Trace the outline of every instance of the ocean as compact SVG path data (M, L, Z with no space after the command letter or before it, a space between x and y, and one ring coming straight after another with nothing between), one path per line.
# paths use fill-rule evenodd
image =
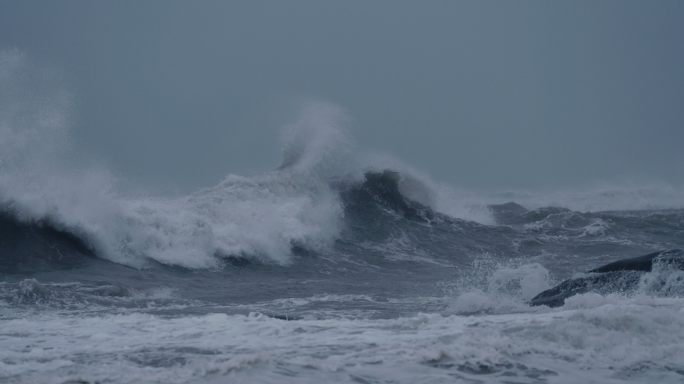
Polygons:
M586 278L590 270L620 259L684 248L684 192L672 186L652 184L569 189L552 192L476 193L440 183L397 159L357 154L349 134L336 123L342 110L324 102L305 107L300 120L283 129L283 164L276 169L253 175L230 175L217 185L178 197L120 191L114 178L103 168L61 162L68 124L59 103L17 119L5 93L0 121L0 381L4 383L299 383L679 383L684 381L684 271L675 263L655 263L645 271L627 271L603 284L575 291L556 306L531 305L534 297L566 280Z

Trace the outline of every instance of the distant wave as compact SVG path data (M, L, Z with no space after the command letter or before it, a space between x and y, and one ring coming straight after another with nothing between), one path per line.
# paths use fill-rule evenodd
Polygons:
M642 210L684 209L684 185L676 186L660 182L645 181L641 182L631 181L629 182L604 182L582 188L567 188L563 190L542 191L513 191L498 193L491 196L493 200L500 200L514 201L530 209L553 206L567 208L575 211L590 212L613 211Z

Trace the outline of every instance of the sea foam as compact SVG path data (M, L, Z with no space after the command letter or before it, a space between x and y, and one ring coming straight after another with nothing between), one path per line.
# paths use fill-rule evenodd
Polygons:
M2 107L0 114L0 203L5 210L26 221L45 220L54 226L82 237L97 254L113 261L141 268L148 257L163 263L195 268L209 268L219 266L218 256L253 256L277 263L288 263L292 245L298 243L313 247L326 246L336 235L342 210L338 196L329 188L329 181L349 172L345 167L352 145L344 128L345 115L343 109L327 103L313 102L306 105L297 121L285 127L282 139L284 162L280 169L248 177L229 175L219 185L177 198L122 196L116 189L117 181L106 169L79 165L68 161L72 144L69 137L70 99L63 86L52 81L51 75L31 69L27 59L21 52L11 51L0 54L0 83Z

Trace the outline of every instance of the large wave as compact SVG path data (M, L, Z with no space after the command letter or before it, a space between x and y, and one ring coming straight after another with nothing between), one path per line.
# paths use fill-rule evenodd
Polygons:
M252 176L229 175L216 186L177 198L126 196L117 191L117 180L105 169L70 162L69 112L70 108L69 95L58 81L46 81L52 74L31 68L25 55L17 51L0 53L0 87L2 91L0 118L0 202L5 213L27 223L38 222L79 237L98 255L116 262L139 268L150 258L163 263L193 268L211 268L220 266L222 256L256 257L266 262L288 264L293 246L301 245L313 250L327 248L340 233L344 212L340 191L364 181L364 173L382 168L365 163L354 154L354 143L345 127L349 119L341 108L329 103L315 101L305 103L297 120L283 128L282 141L283 163L277 169ZM405 167L400 171L397 182L403 193L427 205L432 204L435 193L430 187L429 179ZM395 169L402 165L395 161Z
M684 193L676 188L600 190L596 193L575 194L567 193L541 195L515 193L484 195L458 189L433 181L429 176L389 156L359 155L347 127L349 118L343 109L330 103L313 101L304 104L297 119L283 128L281 138L283 161L277 169L250 176L229 175L218 185L184 196L173 198L124 194L118 188L118 182L106 168L70 161L72 146L69 130L71 99L64 85L54 72L31 65L25 55L17 51L0 51L0 204L5 220L16 220L20 223L48 226L58 232L78 239L94 254L118 263L142 269L150 260L191 268L219 268L227 257L240 257L286 265L292 262L293 249L300 248L323 252L331 247L351 223L353 210L378 209L386 209L410 221L433 220L435 213L488 225L502 224L489 205L515 200L529 208L551 205L591 210L680 207ZM452 239L433 240L433 245L443 242L449 253L474 242L477 235L459 233ZM381 244L388 247L402 243L402 236L419 238L423 236L401 228ZM368 226L373 216L355 215ZM360 247L371 245L359 234Z
M97 254L114 261L137 267L143 266L147 257L164 263L196 268L217 267L219 259L215 256L246 255L260 257L280 263L287 263L292 243L305 243L309 247L323 247L333 239L338 231L342 210L338 195L330 188L330 180L341 174L335 169L344 166L350 145L340 121L344 115L339 108L323 103L308 104L298 122L286 127L283 140L284 164L279 169L249 177L230 175L218 185L180 198L128 197L119 195L115 189L116 182L106 171L67 164L68 129L64 96L56 90L43 90L37 103L21 93L34 79L21 67L26 58L15 52L2 55L3 114L0 127L1 149L0 201L6 212L26 222L39 221L82 237Z

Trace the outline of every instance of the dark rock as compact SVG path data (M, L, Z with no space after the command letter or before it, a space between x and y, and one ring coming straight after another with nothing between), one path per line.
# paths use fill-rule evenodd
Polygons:
M684 252L680 249L666 251L659 251L643 256L620 260L613 262L587 272L587 275L567 280L550 289L539 294L530 300L529 304L533 306L542 305L547 305L551 307L558 307L563 305L566 298L579 294L590 292L604 294L621 292L626 293L636 289L642 274L652 271L653 264L659 262L667 263L675 268L684 270Z

